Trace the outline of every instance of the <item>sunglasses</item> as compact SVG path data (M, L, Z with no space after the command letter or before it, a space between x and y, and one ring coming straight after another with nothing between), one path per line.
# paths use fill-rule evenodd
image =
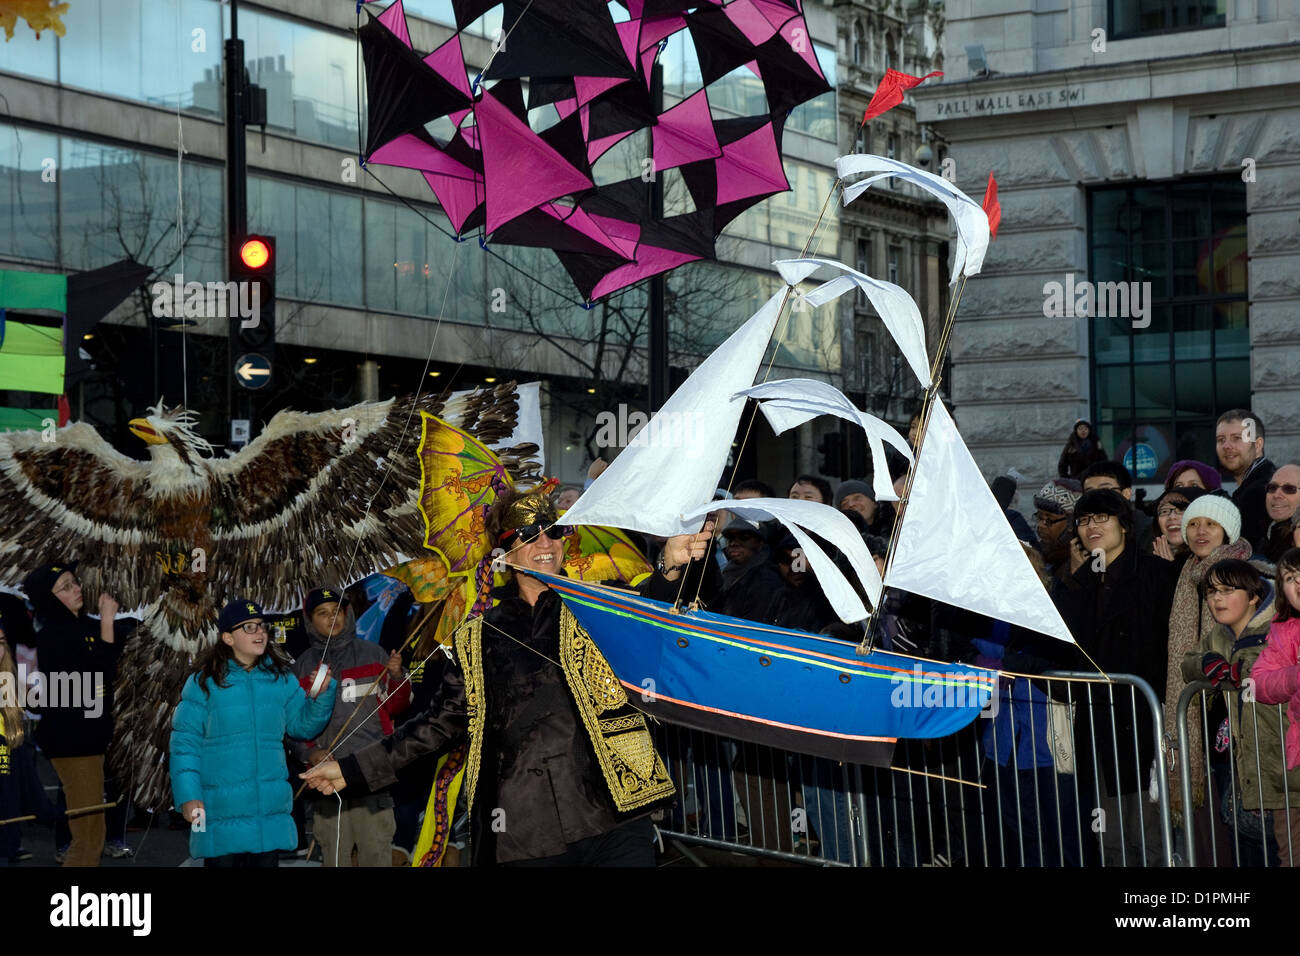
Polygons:
M547 537L553 540L560 540L574 532L574 526L556 525L547 526L540 523L534 523L504 532L499 538L503 543L517 536L527 543L532 541L544 533Z
M1288 496L1294 496L1300 493L1300 487L1294 484L1288 483L1283 484L1277 483L1269 483L1266 487L1266 494L1274 494L1280 491Z

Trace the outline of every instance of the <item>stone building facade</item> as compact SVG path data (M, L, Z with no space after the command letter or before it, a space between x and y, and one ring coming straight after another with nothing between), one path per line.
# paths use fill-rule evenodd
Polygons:
M954 336L952 394L959 426L988 476L1015 468L1036 482L1054 474L1057 457L1076 418L1096 419L1106 450L1138 472L1139 483L1158 485L1174 457L1214 461L1213 422L1218 413L1237 405L1251 406L1266 426L1266 454L1277 463L1300 457L1300 20L1285 0L1152 5L1142 19L1118 2L952 0L947 5L945 82L913 91L919 121L933 124L950 146L958 185L978 200L990 170L998 177L1003 219L982 273L965 287ZM1057 308L1089 281L1106 294L1085 317ZM1125 309L1120 282L1135 296Z

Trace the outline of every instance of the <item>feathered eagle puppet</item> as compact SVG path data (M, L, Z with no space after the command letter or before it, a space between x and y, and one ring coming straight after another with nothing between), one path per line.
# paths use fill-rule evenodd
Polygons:
M210 446L193 431L193 413L158 406L129 426L149 446L149 462L133 460L111 448L88 423L70 425L47 438L41 431L0 434L0 584L16 586L26 571L49 558L77 559L88 608L107 590L126 608L144 608L142 623L124 649L116 682L114 766L143 808L165 808L170 790L166 760L172 713L195 655L216 641L216 611L233 596L251 598L269 609L296 609L305 590L323 584L342 585L389 566L420 550L424 528L419 509L421 412L436 415L492 446L514 434L518 404L513 382L455 397L402 398L314 414L283 411L271 420L262 435L231 458L212 458ZM516 445L500 453L513 474L536 473L535 445Z

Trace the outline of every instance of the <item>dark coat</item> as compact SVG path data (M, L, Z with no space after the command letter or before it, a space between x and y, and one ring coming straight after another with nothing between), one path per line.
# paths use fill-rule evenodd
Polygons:
M1094 572L1091 560L1053 588L1052 597L1079 647L1061 646L1066 652L1054 663L1067 669L1138 675L1150 684L1158 702L1165 693L1169 620L1178 570L1178 563L1143 554L1132 544L1103 572ZM1151 709L1141 694L1134 696L1125 685L1112 688L1105 684L1088 685L1092 705L1080 707L1076 725L1076 757L1080 782L1095 780L1099 769L1112 795L1144 791L1155 752L1154 730ZM1089 740L1090 733L1096 741L1096 766ZM1116 761L1119 765L1118 790L1116 786ZM1082 649L1097 667L1090 664Z
M100 699L77 702L85 706L70 706L68 701L47 700L47 706L42 708L34 739L48 758L91 756L105 754L113 734L113 688L118 660L126 629L122 624L115 625L115 643L107 644L100 640L100 622L83 614L75 616L62 605L51 604L40 609L42 627L37 636L37 660L45 682L47 699L58 683L67 688L74 677L79 689L89 688Z
M782 578L780 587L772 593L765 609L759 615L741 615L776 627L796 629L816 634L837 619L834 612L815 579L810 575L801 586L796 587L788 584Z
M1090 439L1087 449L1081 449L1072 443L1068 442L1058 461L1058 476L1064 478L1079 479L1084 471L1093 464L1107 460L1108 456L1100 447L1096 440Z
M753 566L729 587L723 590L719 598L718 612L727 615L767 623L764 619L766 610L772 599L773 594L784 587L784 582L779 573L768 560L755 557Z
M1257 542L1267 532L1272 520L1267 513L1266 504L1266 487L1276 471L1275 465L1266 458L1258 461L1230 497L1241 513L1241 536L1251 543Z
M532 607L526 604L513 582L492 594L501 601L485 613L482 649L486 716L480 750L482 757L470 825L470 855L474 865L493 865L499 859L494 811L505 810L510 859L539 858L564 853L566 834L579 839L600 834L649 811L652 806L625 813L617 811L558 660L561 601L555 592L546 590ZM469 723L464 676L459 662L451 661L443 668L441 685L428 709L404 723L395 735L338 761L348 788L377 790L397 781L397 771L422 757L443 755L467 739ZM655 573L637 588L643 595L671 602L679 586Z
M1004 509L1004 514L1007 518L1018 540L1027 543L1034 549L1039 549L1039 542L1035 531L1019 511L1011 509Z
M1254 547L1255 557L1262 558L1275 565L1283 554L1293 546L1294 518L1290 520L1277 521L1271 523L1266 533L1260 537Z

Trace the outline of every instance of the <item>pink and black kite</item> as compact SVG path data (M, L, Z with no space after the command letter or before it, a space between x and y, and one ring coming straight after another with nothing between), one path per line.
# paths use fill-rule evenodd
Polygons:
M690 261L715 258L715 239L727 224L757 202L789 188L780 157L785 118L794 107L831 89L818 64L799 0L733 0L728 3L674 0L504 0L452 0L458 32L429 54L413 50L402 2L398 0L360 29L369 103L365 162L420 170L459 236L480 229L491 242L552 249L585 299L592 301ZM622 139L648 128L655 172L678 168L695 207L692 212L660 217L651 213L651 183L639 176L597 187L591 165ZM700 89L660 113L651 93L651 70L665 40L686 30L700 63ZM762 85L764 108L757 115L716 118L709 102L709 84L743 67ZM498 5L507 39L476 81L470 80L461 32ZM530 112L549 105L556 113L540 131L530 126Z

